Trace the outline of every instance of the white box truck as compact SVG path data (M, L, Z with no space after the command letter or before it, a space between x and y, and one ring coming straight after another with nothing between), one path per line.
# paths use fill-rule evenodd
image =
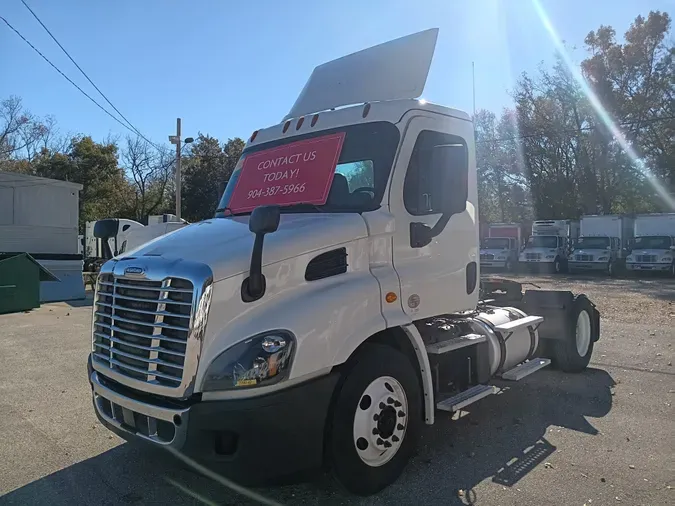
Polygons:
M617 215L586 215L581 218L580 236L569 259L568 265L571 272L578 271L601 271L611 276L624 267L627 250L633 239L633 230L634 222L633 218Z
M488 225L488 237L484 238L481 243L480 254L480 262L481 268L491 269L490 268L504 269L507 271L512 271L518 266L518 256L522 245L523 235L523 227L521 224L507 223L496 223Z
M668 273L675 278L675 213L663 213L661 214L652 214L638 215L635 220L634 229L635 238L632 250L626 259L626 266L629 272L642 271L656 271Z
M431 29L318 66L287 116L279 124L253 132L224 192L214 218L185 227L105 263L98 278L93 311L91 352L88 365L95 412L102 424L125 439L140 439L208 464L244 485L327 465L348 491L372 495L397 479L412 454L421 424L433 424L437 412L456 412L499 390L492 378L516 381L552 362L563 371L584 371L599 335L599 313L587 297L566 291L522 290L518 284L498 281L480 286L477 185L473 126L469 114L415 99L423 91L438 32Z
M524 267L530 270L534 268L540 269L543 267L555 273L564 272L567 268L572 242L579 237L579 222L572 220L537 220L532 223L532 234L520 254L519 261Z
M120 254L130 251L155 238L179 229L187 225L186 221L178 218L172 214L148 216L148 225L144 225L136 221L127 219L109 218L87 222L85 232L85 248L86 254L84 264L84 270L88 272L96 272L104 262Z

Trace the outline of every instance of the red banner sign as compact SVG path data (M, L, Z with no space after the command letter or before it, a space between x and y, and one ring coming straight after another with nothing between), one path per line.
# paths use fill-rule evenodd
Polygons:
M246 155L234 192L230 200L229 207L233 213L248 212L261 205L289 205L306 203L320 205L326 202L344 139L344 132L296 142Z

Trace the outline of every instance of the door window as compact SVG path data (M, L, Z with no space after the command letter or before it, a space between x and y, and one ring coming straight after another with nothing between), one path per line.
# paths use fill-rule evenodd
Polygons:
M461 137L424 129L419 134L415 143L405 178L403 193L405 209L414 216L442 213L442 201L447 196L447 190L444 186L443 171L460 171L467 177L463 177L464 185L468 185L468 160L466 143ZM444 167L434 167L432 162L434 147L451 146L457 149L457 157L451 157L449 165Z

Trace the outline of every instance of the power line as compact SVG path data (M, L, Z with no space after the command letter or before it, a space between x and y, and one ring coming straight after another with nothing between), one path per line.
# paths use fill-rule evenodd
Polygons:
M119 110L96 85L89 77L57 39L25 1L26 0L20 0L24 5L43 28L60 48L75 66L96 90L105 100L131 128L135 133L152 145L157 149L159 149L156 145L143 135Z
M71 84L86 97L110 117L132 133L136 133L130 127L123 123L102 106L74 82L57 67L15 28L3 17L0 15L0 19L12 30L27 44L49 64L53 68L67 80Z

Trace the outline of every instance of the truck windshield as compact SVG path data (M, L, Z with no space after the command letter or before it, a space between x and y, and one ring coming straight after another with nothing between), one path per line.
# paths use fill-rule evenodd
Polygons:
M267 204L280 204L283 212L361 212L374 210L380 207L400 138L398 128L390 122L371 122L281 139L258 145L249 146L244 151L225 189L215 214L216 218L231 216L230 204L246 158L255 153L310 139L328 136L332 134L343 134L344 138L326 202L318 205L314 203L286 205L282 203L288 192L296 193L300 189L284 180L262 190ZM247 215L249 212L235 213ZM253 197L260 197L254 193Z
M644 236L642 237L637 237L635 240L635 248L642 249L669 249L672 243L672 239L667 236Z
M486 238L483 244L483 248L488 249L509 249L509 238Z
M557 244L558 236L532 236L528 241L526 248L548 248L550 249L557 248Z
M607 237L579 237L577 248L596 249L606 249L610 244L610 239Z

